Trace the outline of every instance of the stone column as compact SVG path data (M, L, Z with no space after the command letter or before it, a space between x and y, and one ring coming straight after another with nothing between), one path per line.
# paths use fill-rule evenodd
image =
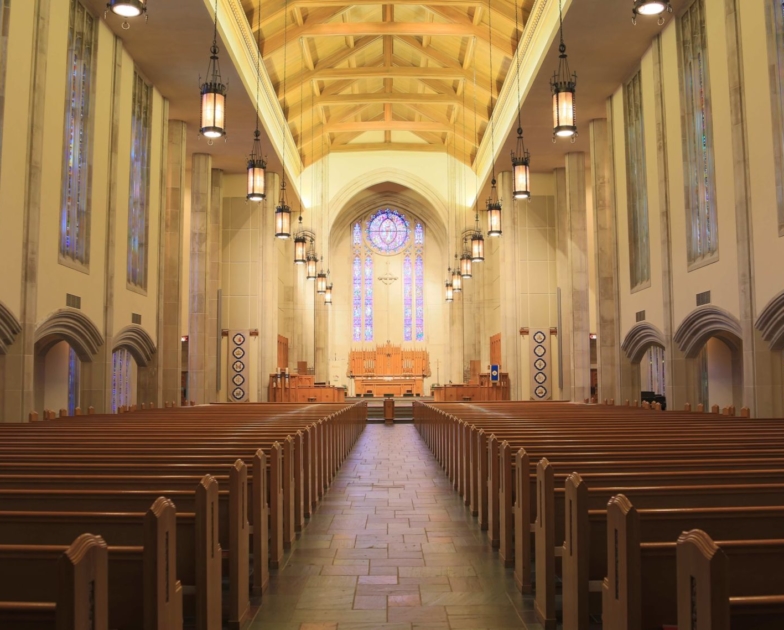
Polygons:
M218 402L218 394L220 387L217 377L218 370L217 365L220 356L219 345L222 335L219 329L218 313L219 309L218 293L221 286L222 245L222 211L223 201L222 197L223 171L218 169L211 169L211 190L208 214L207 253L207 290L206 319L207 330L205 374L206 392L206 402Z
M571 277L571 297L572 327L571 352L572 386L571 399L576 402L590 397L589 285L588 278L587 219L585 177L585 154L580 152L566 154L566 201L569 218L569 266Z
M521 285L519 275L519 235L520 211L513 197L513 175L511 171L505 171L499 174L499 197L503 202L503 234L500 244L500 306L502 361L502 371L508 372L510 381L510 400L519 400L521 395L522 360L519 330L521 326L519 303L519 289Z
M571 400L572 392L572 298L572 282L569 258L570 226L566 190L566 172L564 168L554 169L555 185L556 231L556 240L557 244L556 259L557 286L560 292L560 324L557 332L559 352L559 383L562 400Z
M598 336L597 343L598 379L597 396L599 400L608 399L620 400L619 313L618 273L615 210L613 201L611 172L612 168L607 119L595 119L589 125L595 238Z
M212 157L207 154L194 154L192 160L190 250L188 373L188 397L199 405L211 399L207 381L208 339L208 307L209 231L210 223L209 219L212 188Z
M267 172L265 185L267 196L259 218L260 234L259 240L261 271L259 275L259 353L258 400L267 402L268 398L267 388L270 374L275 372L277 365L278 305L278 254L275 236L275 223L274 212L279 199L280 174Z
M182 335L180 313L182 261L182 227L185 199L186 145L187 128L183 121L168 121L167 169L165 205L162 211L163 226L160 238L160 251L159 284L161 292L159 311L159 328L157 353L159 382L159 398L157 403L160 408L167 401L172 401L178 406L181 395L181 339Z

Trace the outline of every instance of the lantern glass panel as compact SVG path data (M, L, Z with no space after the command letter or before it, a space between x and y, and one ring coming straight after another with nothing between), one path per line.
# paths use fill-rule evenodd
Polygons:
M461 257L460 266L460 273L463 278L472 278L472 262L471 258L469 254L465 254Z
M295 255L294 260L295 264L301 265L306 263L306 256L307 242L304 238L298 237L295 240Z
M216 90L207 90L202 93L201 106L201 131L204 136L210 138L218 138L225 134L225 95Z
M322 272L317 275L317 282L316 287L317 293L322 294L326 294L326 281L327 279L325 274Z
M265 197L265 168L262 168L259 161L249 161L247 172L247 198L252 201L262 201Z
M454 292L458 292L462 291L462 277L458 269L455 269L452 274L452 283Z
M514 193L513 195L515 199L527 199L530 195L529 189L530 173L528 164L520 163L522 164L515 164L513 168L514 182Z
M574 109L574 92L567 90L556 92L553 96L553 104L554 126L556 135L563 137L568 137L574 135L576 128Z
M472 238L472 262L482 262L484 259L484 240L481 236Z
M277 206L275 213L276 237L282 239L286 239L290 237L291 227L291 214L288 206Z
M307 279L312 280L316 278L316 272L317 260L314 258L308 258L307 263L307 271L306 275Z
M489 236L494 237L500 236L502 232L501 227L501 209L496 207L492 207L487 210L488 229L487 231Z
M453 287L451 283L452 282L447 282L445 286L446 292L446 302L452 302L453 300Z
M657 15L663 13L666 9L667 3L662 0L642 0L636 8L637 12L642 15Z
M326 287L326 291L324 295L324 301L325 305L331 305L332 303L332 284L331 284Z

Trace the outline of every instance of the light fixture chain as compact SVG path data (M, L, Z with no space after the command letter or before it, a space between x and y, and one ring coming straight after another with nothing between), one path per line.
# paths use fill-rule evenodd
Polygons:
M284 34L283 57L283 99L285 105L287 101L286 85L287 83L287 35L288 13L288 0L285 0L284 7ZM285 184L285 155L286 151L285 130L286 118L284 114L281 125L282 156L281 173L281 180L284 186Z
M519 33L518 14L519 9L518 6L518 0L515 0L515 31L517 38L517 44L515 48L515 52L517 63L516 82L517 90L518 112L518 128L522 128L521 123L521 114L522 104L520 98L520 53L519 48L520 36L516 33Z
M475 62L473 65L473 102L474 124L474 131L475 145L477 149L476 156L478 159L479 137L477 118L477 91L476 68ZM475 218L478 227L479 200L477 164L476 165L476 157L474 163L475 185Z
M493 103L493 81L492 44L492 17L491 0L488 0L488 25L489 43L488 47L489 51L489 64L490 74L489 79L491 112L490 113L491 150L492 166L492 177L495 181L494 142L495 114L495 107Z
M256 131L259 132L260 122L259 102L260 92L260 68L261 46L260 40L261 34L261 0L259 0L257 11L257 62L256 69L257 73L256 82L256 101L255 106L257 111L256 124Z

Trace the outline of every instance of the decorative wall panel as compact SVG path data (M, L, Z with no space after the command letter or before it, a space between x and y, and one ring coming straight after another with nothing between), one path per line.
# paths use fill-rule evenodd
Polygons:
M530 331L530 346L531 376L532 380L531 385L531 399L543 401L551 399L552 395L551 370L550 335L549 330L541 329L535 329Z
M235 330L229 332L229 371L228 397L231 402L245 402L249 400L249 330Z

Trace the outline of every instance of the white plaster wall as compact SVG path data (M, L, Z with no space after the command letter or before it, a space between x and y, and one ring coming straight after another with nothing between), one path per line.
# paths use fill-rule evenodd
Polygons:
M724 342L717 338L711 338L706 345L707 353L708 387L709 406L717 405L721 408L731 406L733 402L732 355L730 349Z
M54 345L44 358L44 408L52 410L59 413L59 409L68 409L68 369L70 346L63 341Z

